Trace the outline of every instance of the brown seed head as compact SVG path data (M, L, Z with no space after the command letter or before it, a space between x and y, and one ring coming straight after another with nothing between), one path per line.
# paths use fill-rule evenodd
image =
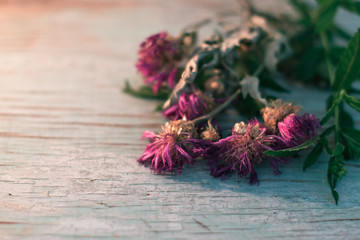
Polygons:
M210 126L211 127L207 127L206 130L201 133L201 138L204 139L209 140L213 142L216 142L220 140L220 137L217 131L214 127Z
M197 134L193 122L184 120L179 120L175 121L172 121L168 122L163 126L162 127L162 131L158 134L163 137L164 137L168 134L170 134L174 136L176 140L180 141L184 139L188 139L191 137L187 134L191 134L191 136L196 138Z
M245 134L247 128L247 124L246 124L243 122L238 122L240 123L236 123L233 128L233 134L241 135Z

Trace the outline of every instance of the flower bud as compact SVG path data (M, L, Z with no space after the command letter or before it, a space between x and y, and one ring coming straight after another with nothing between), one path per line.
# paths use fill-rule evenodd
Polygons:
M279 131L277 126L279 122L283 121L285 117L292 113L296 114L300 111L300 107L296 106L291 103L282 101L281 99L276 99L278 100L271 101L268 106L262 109L261 112L263 116L264 122L267 129L275 133Z
M214 127L210 126L211 127L207 127L206 130L201 133L201 138L203 139L213 141L211 142L216 142L220 140L220 137L217 131Z

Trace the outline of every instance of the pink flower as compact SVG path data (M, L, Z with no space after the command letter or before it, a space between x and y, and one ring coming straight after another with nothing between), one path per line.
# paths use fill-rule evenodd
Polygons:
M140 45L140 49L138 53L138 60L136 66L139 72L143 75L145 83L153 87L153 91L156 95L161 86L166 86L172 88L175 86L176 81L177 68L179 55L179 42L172 39L166 32L162 32L149 37Z
M312 114L305 113L301 116L294 114L289 114L283 121L278 123L279 132L284 141L288 147L292 147L297 146L318 135L318 131L321 130L321 126L317 118Z
M291 103L280 100L282 99L278 99L269 102L268 106L262 109L261 110L262 115L264 120L264 124L269 131L274 134L278 134L278 130L277 126L279 122L283 121L285 117L292 113L296 114L300 111L300 107L296 106Z
M214 109L215 105L213 98L209 97L202 93L198 92L196 94L192 93L193 94L185 93L181 93L178 102L167 109L163 111L163 115L168 119L175 120L181 119L192 120L205 114L209 112Z
M242 122L235 124L232 135L213 144L213 145L209 150L208 154L210 169L210 174L215 177L221 177L224 179L232 174L233 171L237 171L239 177L243 178L249 176L250 184L258 184L257 174L255 170L255 166L261 163L265 159L264 151L269 150L275 150L283 144L278 139L270 135L266 135L266 128L256 120L253 120L246 124ZM271 158L270 162L273 168L274 175L280 173L277 166L277 162L287 163L286 160L278 158Z
M166 124L162 127L162 131L158 135L147 130L144 134L143 137L149 138L151 143L147 145L146 149L142 156L138 160L139 163L150 167L156 174L165 174L171 172L175 172L179 174L185 165L194 164L196 158L202 155L203 151L203 146L201 140L195 139L196 133L193 123L186 121L179 120L177 121L173 121Z

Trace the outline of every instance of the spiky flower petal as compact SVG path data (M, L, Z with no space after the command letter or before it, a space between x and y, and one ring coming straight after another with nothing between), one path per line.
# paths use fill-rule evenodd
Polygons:
M180 173L184 166L188 164L194 164L196 158L202 154L203 150L201 143L198 139L195 139L196 133L193 123L186 121L179 120L177 121L173 121L166 124L162 127L162 131L158 134L146 131L143 136L150 139L150 144L148 144L144 153L138 160L139 163L150 167L155 173L164 174L171 172Z
M163 111L163 115L167 118L173 120L184 119L188 120L192 120L205 114L213 110L216 105L213 98L209 97L201 92L195 93L181 93L178 102L169 108Z
M266 128L255 119L247 124L243 123L239 123L235 125L232 135L213 144L210 150L209 158L210 172L212 176L225 178L231 175L233 171L237 171L239 177L244 177L249 176L250 180L250 184L254 184L258 183L257 174L255 170L255 166L263 161L265 157L263 153L267 150L275 150L274 146L278 141L278 139L272 136L266 135ZM276 162L277 159L272 159L271 163L272 163L274 169L274 173L279 173Z
M307 113L300 116L295 114L291 114L286 117L283 121L278 123L279 132L281 136L289 147L297 146L314 137L318 134L319 130L321 130L321 126L317 118L312 114Z

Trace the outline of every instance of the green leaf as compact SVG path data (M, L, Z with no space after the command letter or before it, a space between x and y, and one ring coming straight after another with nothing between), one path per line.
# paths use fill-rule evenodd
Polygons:
M325 138L323 138L322 141L324 141L325 148L327 153L331 155L332 154L332 150L329 145L328 140Z
M333 100L333 102L332 104L325 115L320 121L321 126L322 125L327 122L332 115L335 109L340 103L342 100L345 93L346 92L342 91L338 93Z
M285 92L289 93L290 91L285 88L278 83L277 82L274 78L272 78L269 74L264 71L264 74L261 74L259 77L260 83L260 87L268 88L273 90L276 91L281 92Z
M344 145L343 145L339 143L337 143L335 147L335 148L332 153L332 157L334 157L342 155L343 152L345 148Z
M360 131L356 129L352 128L341 128L340 132L342 139L341 139L344 144L346 146L345 153L347 154L343 154L348 158L353 159L360 157Z
M321 154L324 148L325 144L324 139L318 142L318 143L314 148L308 155L305 160L303 164L303 171L304 171L309 167L311 166L317 161Z
M259 113L260 109L263 108L263 104L257 101L250 96L249 95L244 98L242 96L238 97L238 98L235 105L234 105L236 109L240 114L246 116L244 117L250 118L255 115Z
M319 32L326 31L330 26L331 28L337 9L339 5L337 1L332 0L330 1L326 1L326 4L322 5L317 12L316 25L315 31L319 33Z
M329 127L324 130L326 131L322 131L324 132L320 134L320 138L322 138L328 135L334 130L335 130L335 125L333 125L329 126Z
M332 62L337 62L335 63L339 62L341 57L345 50L345 47L333 47L330 49L329 56L331 58Z
M327 128L319 135L309 140L298 146L291 148L280 150L275 151L273 150L268 150L264 152L266 154L271 156L286 157L291 156L295 154L301 150L308 148L314 145L319 139L325 141L324 137L331 133L335 128L335 126L333 125Z
M309 140L298 146L291 148L276 151L272 150L268 150L264 152L266 154L270 156L284 157L288 157L293 155L300 151L308 148L312 146L319 140L319 136L317 136Z
M339 26L335 24L331 27L330 31L342 38L342 39L347 40L347 41L351 39L351 35L345 30L343 29Z
M351 85L358 77L360 73L360 28L355 34L354 34L340 60L336 73L335 81L333 89L338 90L343 89L347 90Z
M349 157L351 159L356 159L360 157L360 146L353 143L354 142L349 141L346 143L347 145Z
M341 130L340 132L347 140L352 142L360 147L360 131L354 128L341 128Z
M301 79L307 82L309 82L315 75L318 71L319 65L323 61L325 54L325 53L324 49L318 48L308 48L303 54L303 55L296 65L296 76Z
M344 98L347 103L353 108L359 112L360 112L360 100L352 96L345 94L344 93Z
M131 87L128 81L125 82L125 87L123 90L124 92L129 94L135 97L146 99L163 100L167 100L170 95L170 91L166 89L159 89L157 95L154 95L152 88L149 86L143 86L138 89L135 89Z
M344 158L345 159L349 160L350 159L358 159L360 156L360 146L355 144L349 140L347 139L342 135L341 134L340 142L344 144L345 145Z
M317 3L321 6L330 4L335 1L333 0L316 0Z
M338 203L339 197L339 196L338 192L333 189L334 188L331 188L331 192L337 206Z
M351 0L342 0L340 4L341 4L341 6L345 8L345 9L349 11L357 14L360 15L360 2L355 1Z
M336 147L330 159L328 164L327 179L329 185L331 190L332 195L337 205L339 197L339 195L335 190L336 185L338 180L339 180L343 177L342 176L346 175L346 171L342 153L344 151L344 147L341 143L337 143Z
M344 105L345 104L341 103L339 105L339 116L340 114L339 122L339 126L342 127L353 127L354 125L354 121L351 114L350 114L344 109Z
M346 111L345 111L343 102L342 102L338 105L339 109L339 126L342 127L352 127L354 126L354 122L352 116ZM334 97L333 95L329 95L331 96L327 99L326 103L327 109L326 107L327 111L332 105Z

